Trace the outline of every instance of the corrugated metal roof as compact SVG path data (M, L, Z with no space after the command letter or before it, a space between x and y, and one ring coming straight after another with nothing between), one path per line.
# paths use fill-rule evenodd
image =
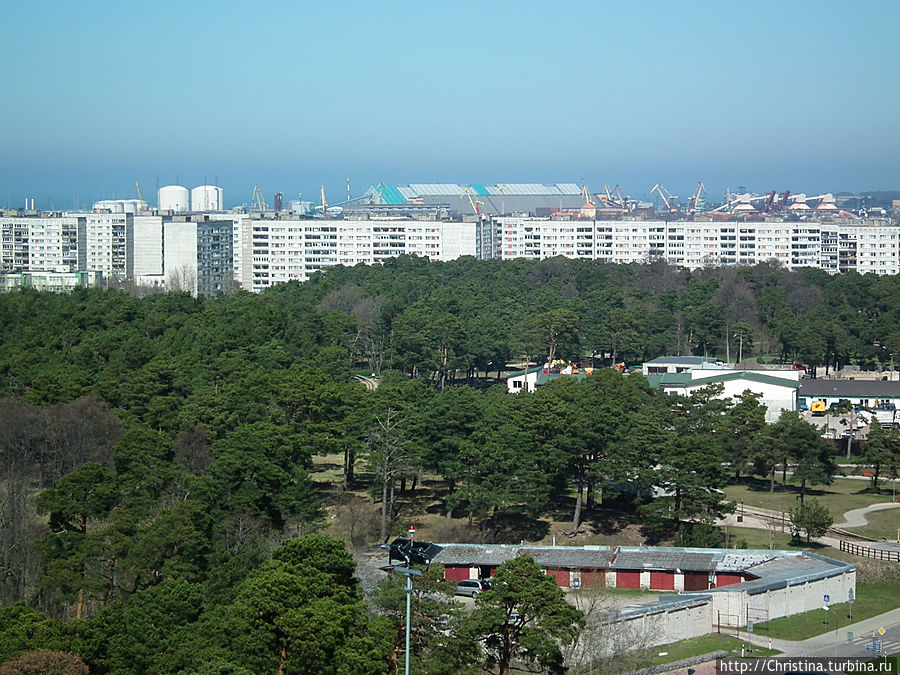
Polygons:
M487 188L492 195L504 195L539 196L574 195L580 195L580 187L574 184L526 184L510 183L508 184L501 184Z
M800 386L798 382L784 378L766 375L755 372L744 371L695 379L690 383L695 386L700 385L737 380L745 380L789 388L795 389Z
M805 395L815 396L874 397L900 397L900 382L879 380L837 380L803 379L800 384L800 394Z
M608 568L611 552L607 547L593 546L560 546L534 547L510 545L488 545L440 544L445 548L435 557L434 562L446 565L498 565L520 555L530 555L541 567L590 568Z
M853 570L854 565L811 554L783 555L758 565L750 566L746 571L760 578L734 585L723 587L724 589L745 590L752 595L774 589L799 585L807 582L838 575Z
M471 187L475 191L477 195L482 196L489 196L491 194L485 186L481 184L473 183Z
M388 184L377 184L370 187L363 196L367 199L379 203L393 205L400 205L405 203L407 199L396 186Z
M459 197L465 188L457 184L410 184L409 188L415 192L417 196L452 196Z
M717 363L716 358L693 356L665 356L658 357L646 362L646 365L692 365L713 364Z
M619 549L611 565L613 570L633 570L652 569L692 571L702 571L707 572L716 570L717 564L714 553L703 553L661 548L648 548L631 550Z

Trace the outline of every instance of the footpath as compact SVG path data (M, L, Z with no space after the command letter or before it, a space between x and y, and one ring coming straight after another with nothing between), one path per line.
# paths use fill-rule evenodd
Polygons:
M790 526L789 517L783 512L745 504L738 507L737 511L717 520L716 524L722 526L740 526L776 532L789 532ZM875 504L862 508L851 510L843 514L843 522L835 523L832 527L843 529L865 527L868 523L866 515L873 512L894 508L900 508L900 503L887 502ZM830 533L816 539L820 543L840 549L840 538ZM737 519L743 514L742 523Z

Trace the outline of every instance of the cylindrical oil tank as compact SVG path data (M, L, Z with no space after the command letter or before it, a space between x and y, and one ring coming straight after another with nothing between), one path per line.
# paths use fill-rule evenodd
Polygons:
M175 213L181 213L189 211L189 192L187 188L176 185L170 185L158 189L158 207L160 211L171 211Z
M216 186L204 185L193 188L191 192L191 210L195 212L220 211L223 209L223 190Z

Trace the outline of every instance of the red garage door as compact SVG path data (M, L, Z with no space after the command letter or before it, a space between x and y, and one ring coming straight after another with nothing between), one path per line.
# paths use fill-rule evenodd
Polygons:
M716 578L716 583L717 587L720 587L732 584L741 583L743 580L742 576L739 574L717 573Z
M650 576L650 588L653 590L674 590L674 572L670 571L651 571Z
M620 570L616 572L616 588L637 589L640 587L640 571L624 571Z
M558 586L563 587L568 587L570 584L570 574L569 570L553 569L549 569L545 572L550 576L554 578Z
M450 581L456 582L470 578L470 572L468 567L445 567L445 578Z
M592 570L586 569L581 572L581 584L582 588L601 588L606 586L606 574L605 570Z
M684 590L707 590L709 586L709 575L705 572L684 572Z

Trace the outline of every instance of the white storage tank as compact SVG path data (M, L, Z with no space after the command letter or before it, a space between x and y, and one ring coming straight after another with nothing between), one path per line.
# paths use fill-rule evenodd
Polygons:
M217 186L203 185L194 188L191 192L191 211L198 212L221 211L223 208L223 190Z
M176 185L170 185L158 189L158 207L160 211L171 211L175 213L181 213L189 211L189 192L187 188Z
M93 212L123 213L137 215L147 211L146 205L142 200L134 199L127 199L125 200L102 200L94 203L92 209Z

